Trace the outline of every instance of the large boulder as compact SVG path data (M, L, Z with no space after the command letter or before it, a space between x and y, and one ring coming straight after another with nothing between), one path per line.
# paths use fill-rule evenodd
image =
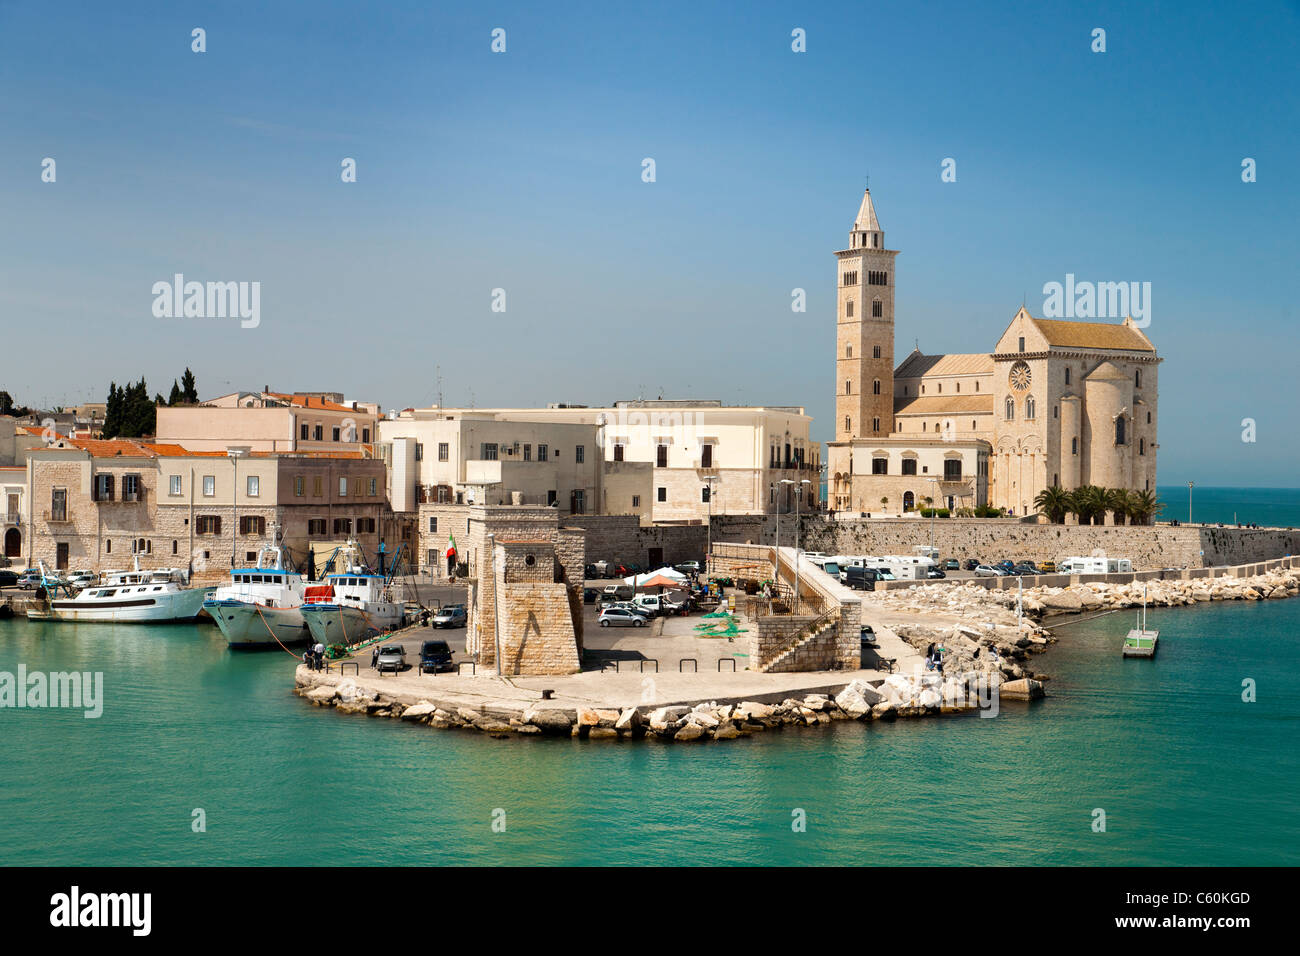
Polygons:
M1040 681L1029 678L1022 678L1000 684L999 693L1001 697L1017 700L1031 700L1044 697L1045 693L1043 685Z
M581 707L577 711L577 724L581 727L591 727L600 726L602 719L601 714L596 710L591 708Z
M324 704L333 700L337 693L336 688L331 685L322 685L314 688L306 693L305 697L312 702L316 704Z
M648 718L651 729L657 732L662 732L673 726L691 710L687 707L679 706L672 707L662 707L652 711Z
M427 719L431 717L437 709L436 705L426 702L420 702L405 709L401 715L401 719L411 721L419 721Z
M1069 590L1045 596L1042 601L1045 608L1056 611L1079 611L1082 607L1082 601L1079 594Z
M566 711L554 709L528 711L524 715L525 724L530 724L540 729L543 733L552 734L570 734L574 721L574 716Z
M637 708L633 707L624 709L620 714L615 724L615 729L622 732L630 732L640 727L643 722L642 716Z
M851 718L858 719L870 713L872 707L884 700L884 696L862 680L855 680L841 691L835 698L835 703Z
M673 739L677 741L692 741L700 739L705 736L705 729L697 723L688 722L676 732Z
M772 716L773 708L769 705L751 701L745 701L736 706L733 712L733 716L738 719L759 720Z

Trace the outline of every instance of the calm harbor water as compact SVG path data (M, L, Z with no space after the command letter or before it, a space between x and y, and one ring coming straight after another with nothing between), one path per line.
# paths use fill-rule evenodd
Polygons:
M140 628L0 621L0 671L103 670L106 684L104 716L89 721L76 711L0 709L0 863L6 864L830 864L1300 864L1300 819L1293 797L1300 780L1300 643L1300 600L1200 607L1151 615L1164 636L1156 662L1122 661L1118 653L1128 614L1068 625L1039 667L1055 675L1049 701L1007 707L994 719L963 717L775 732L728 744L577 743L566 740L498 740L316 710L291 694L293 660L283 653L230 653L212 626ZM1242 679L1258 681L1258 703L1241 702ZM1092 833L1093 808L1106 810L1107 833ZM206 812L207 832L191 832L193 809ZM807 832L790 829L795 808L807 812ZM504 809L507 832L493 833L490 821Z

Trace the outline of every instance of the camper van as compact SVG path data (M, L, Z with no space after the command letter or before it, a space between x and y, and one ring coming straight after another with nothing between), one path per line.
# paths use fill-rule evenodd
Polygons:
M1084 557L1080 556L1067 558L1058 564L1057 569L1058 573L1071 574L1088 574L1127 573L1133 570L1131 560L1093 556Z

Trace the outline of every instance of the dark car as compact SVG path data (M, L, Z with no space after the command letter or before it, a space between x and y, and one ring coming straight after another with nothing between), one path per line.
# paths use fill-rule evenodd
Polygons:
M8 569L0 569L0 587L16 587L18 580L18 574Z
M927 579L941 579L946 578L946 573L942 570L936 567L934 568L927 569L926 575Z
M447 642L442 640L427 640L422 643L420 652L419 671L422 674L429 670L434 672L455 670L452 652Z
M1013 575L1037 575L1041 573L1030 561L1025 563L1014 565L1011 570Z
M843 569L844 578L843 583L849 588L861 590L874 590L876 581L879 577L875 569L856 566L851 566Z
M1015 563L1009 559L1005 559L998 562L993 566L1003 568L1009 572L1015 568Z
M957 558L949 558L944 561L942 566L944 571L954 571L961 570L961 565Z
M600 591L595 588L584 587L583 592L583 599L585 604L591 604L596 603L598 598L600 595Z
M860 645L861 649L878 649L877 638L871 625L862 625L860 631Z
M584 577L589 580L591 579L595 579L601 576L595 564L587 564L584 568Z
M973 558L971 559L967 559L964 564L964 569L967 571L973 571L984 563L981 560Z

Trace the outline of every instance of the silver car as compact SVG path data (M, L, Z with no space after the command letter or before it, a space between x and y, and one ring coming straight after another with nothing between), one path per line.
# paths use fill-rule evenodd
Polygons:
M645 627L647 623L646 617L629 609L614 607L606 607L599 616L598 622L601 627L620 626Z
M398 673L406 667L406 658L404 646L398 645L389 645L382 648L379 653L376 664L376 671L391 670Z
M465 627L467 620L467 614L464 605L459 604L441 607L432 619L432 626L437 628L448 627Z

